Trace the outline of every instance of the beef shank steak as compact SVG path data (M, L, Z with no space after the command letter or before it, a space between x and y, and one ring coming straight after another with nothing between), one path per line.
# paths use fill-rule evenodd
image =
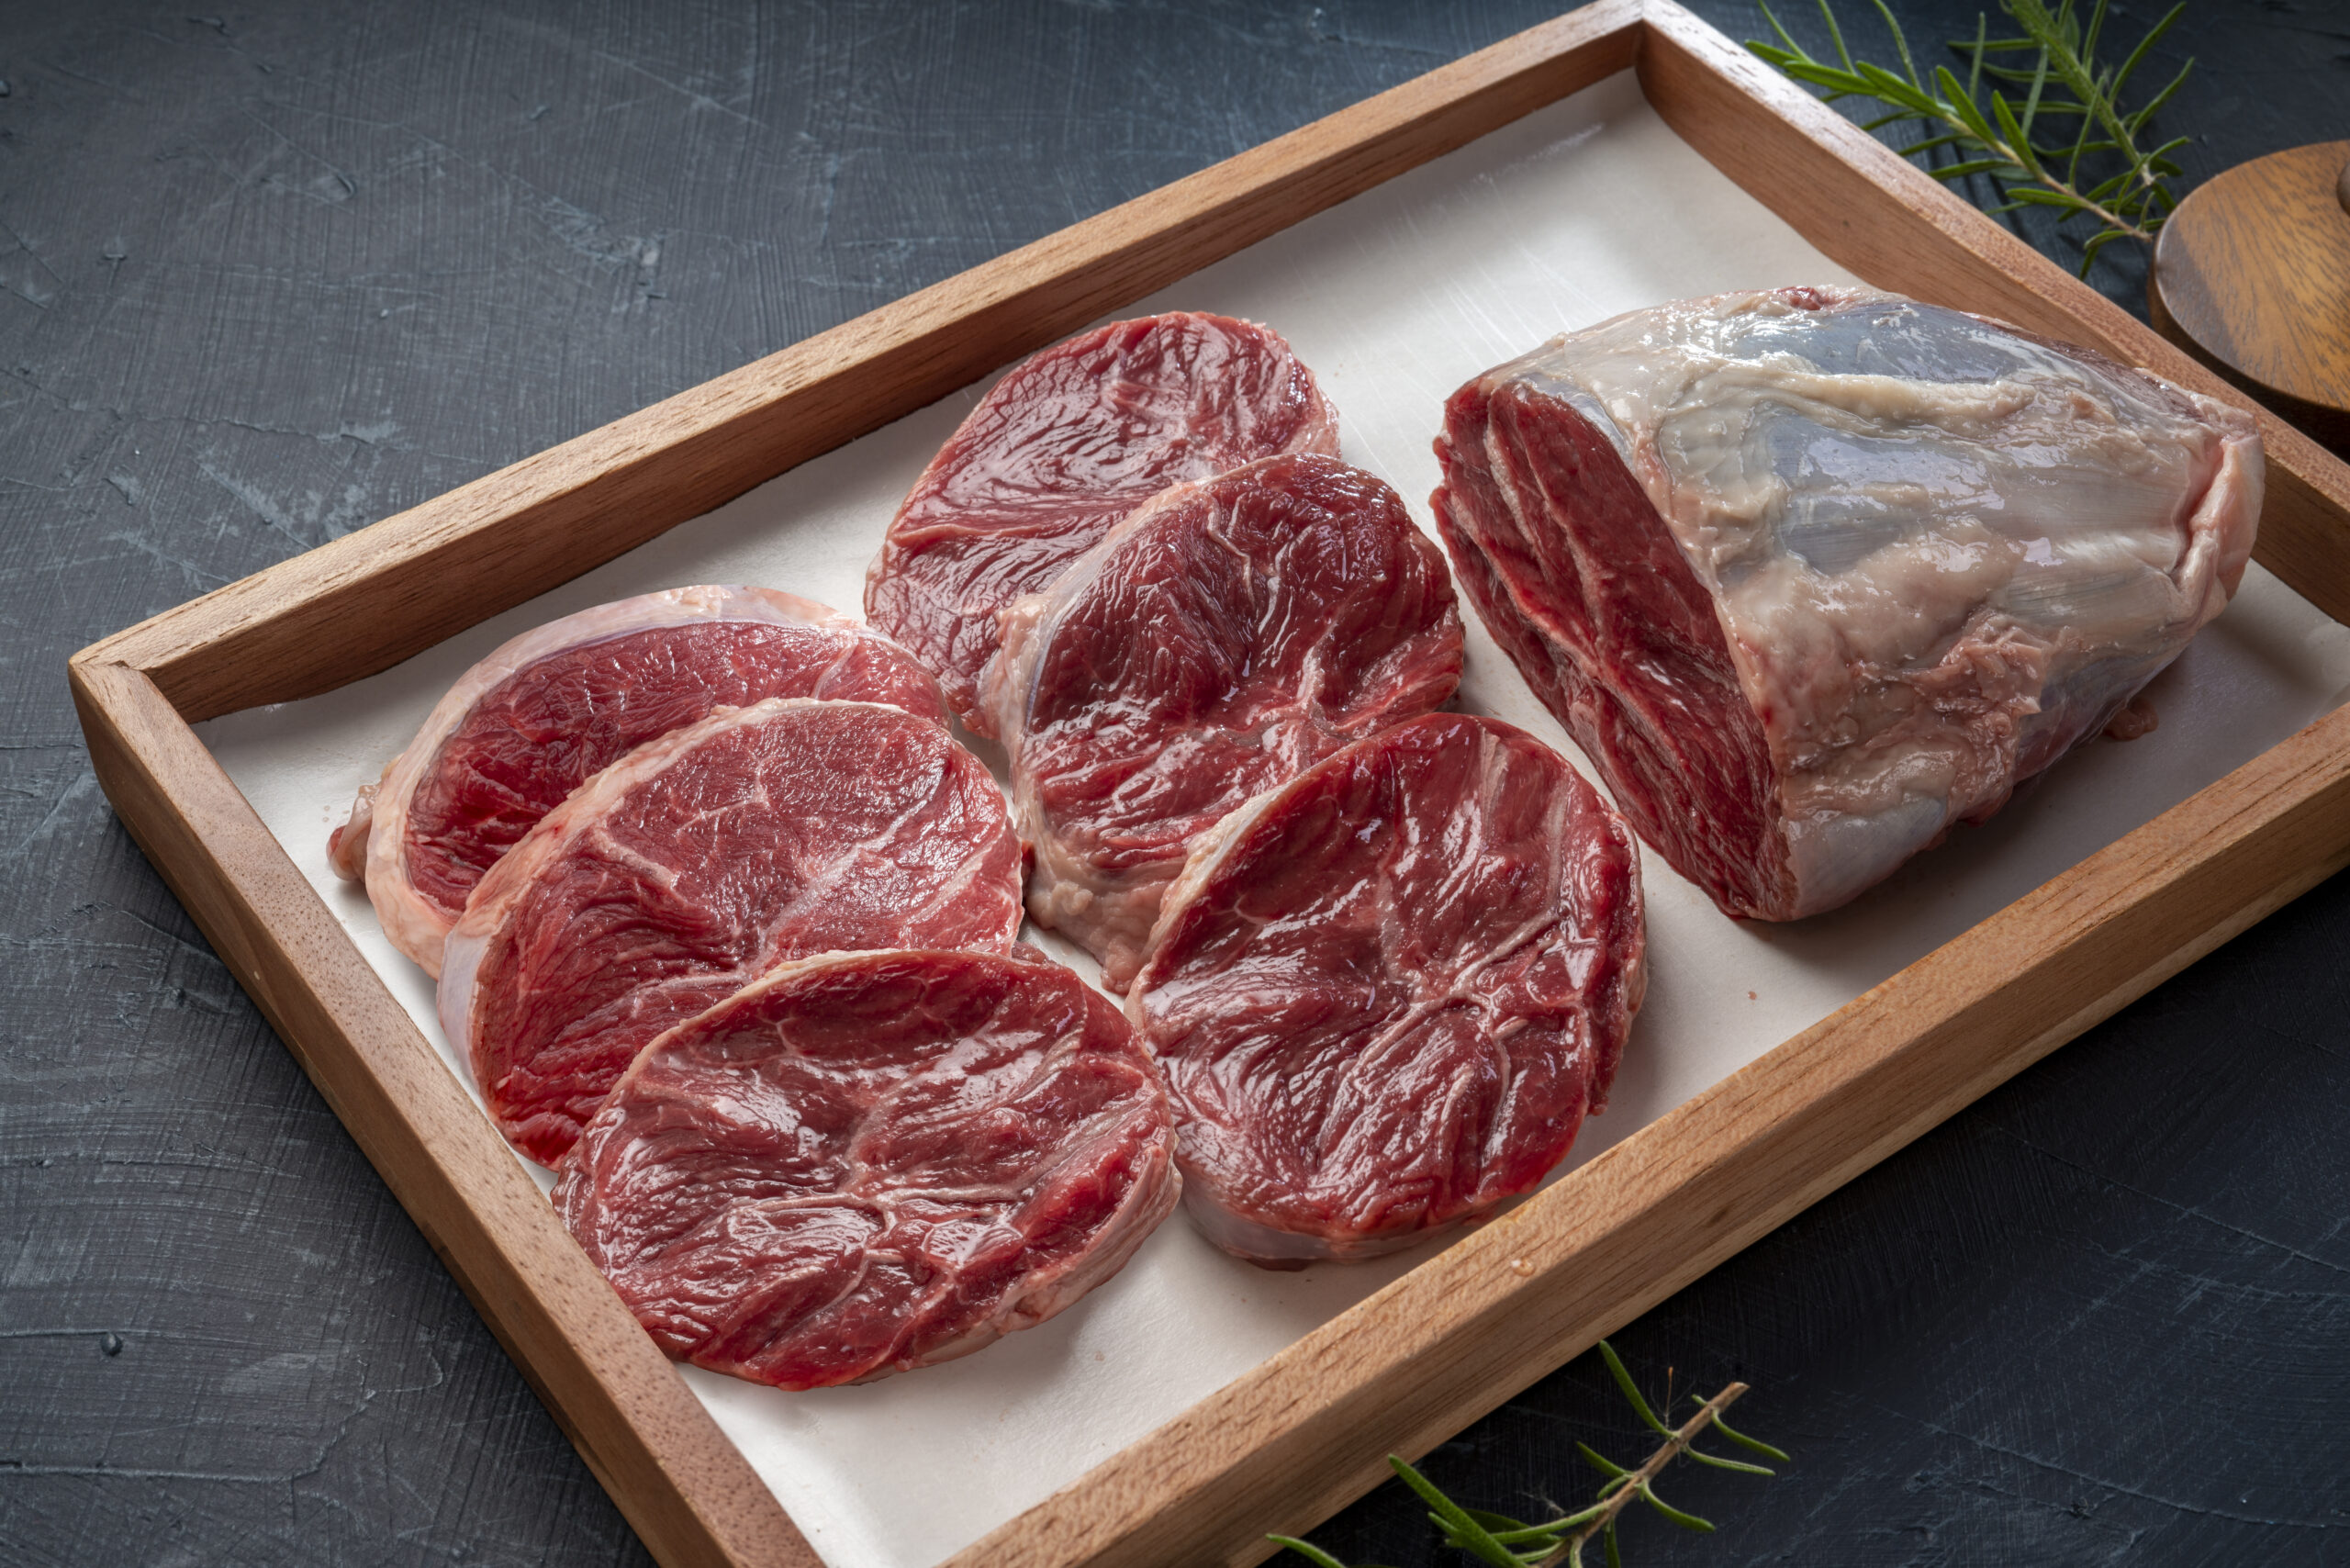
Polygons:
M1462 661L1461 629L1444 558L1383 481L1330 457L1282 454L1165 491L1127 518L1044 594L1022 599L1005 617L1005 642L983 685L1011 759L1015 815L1035 853L1028 909L1040 924L1064 932L1102 960L1104 984L1123 992L1139 960L1164 892L1196 838L1235 808L1356 739L1441 705L1456 689Z
M1306 369L1276 333L1259 326L1206 314L1173 313L1108 324L1039 353L1007 373L984 397L924 472L890 524L883 547L869 571L865 604L870 622L908 647L938 675L954 709L973 729L988 734L978 683L998 643L997 615L1022 595L1045 588L1133 508L1164 488L1282 452L1337 453L1335 418Z
M1960 822L1987 817L2028 777L2108 725L2232 595L2252 548L2264 474L2256 427L2245 413L2099 356L1958 312L1865 290L1796 288L1669 304L1567 335L1461 387L1448 405L1434 509L1465 589L1501 645L1593 761L1641 834L1729 913L1779 921L1847 902Z
M644 595L566 615L509 641L464 673L331 839L329 857L341 876L364 882L393 946L438 977L442 942L483 872L588 778L638 745L723 708L782 696L886 702L944 723L946 713L934 679L902 649L838 611L789 594L751 587L699 586Z
M584 784L489 869L448 939L438 1011L452 1044L468 1057L494 1121L520 1151L553 1166L637 1051L665 1029L706 1009L778 961L834 950L963 946L1011 940L1021 923L1021 848L992 776L938 724L879 704L779 699L718 712L638 748Z
M1348 745L1236 812L1203 840L1169 894L1126 1009L1166 1073L1176 1115L1186 1205L1204 1233L1232 1253L1270 1268L1373 1256L1490 1215L1504 1201L1530 1190L1566 1155L1586 1113L1601 1108L1645 986L1645 938L1636 846L1628 828L1562 757L1515 727L1478 717L1435 713Z
M791 1390L865 1381L955 1358L1051 1316L1115 1273L1177 1202L1173 1134L1164 1092L1146 1052L1114 1006L1058 966L1012 947L1002 951L839 953L786 964L655 1041L639 1056L582 1134L554 1194L563 1220L666 1354L718 1372Z

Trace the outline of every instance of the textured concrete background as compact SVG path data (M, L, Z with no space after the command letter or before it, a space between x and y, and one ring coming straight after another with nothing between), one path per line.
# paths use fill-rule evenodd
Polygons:
M64 657L98 636L771 351L1504 36L1556 8L1539 4L717 4L258 5L212 14L107 1L0 8L0 1562L22 1563L642 1562L644 1553L396 1204L111 815L92 777L63 687ZM2307 1562L2349 1558L2350 1248L2349 883L2336 879L1724 1267L1617 1337L1634 1367L1683 1386L1750 1377L1749 1425L1798 1450L1789 1480L1702 1475L1669 1492L1723 1522L1711 1541L1635 1520L1632 1561L1852 1563ZM2196 0L2166 58L2203 61L2164 123L2195 137L2188 179L2294 142L2350 135L2350 8L2339 0ZM1573 1439L1628 1457L1642 1446L1586 1359L1433 1455L1431 1470L1468 1499L1516 1513L1588 1495ZM1319 1532L1348 1561L1438 1562L1416 1505L1389 1487ZM1972 6L1894 0L1924 42L1974 31ZM1699 6L1736 37L1760 30L1749 0ZM2108 286L2136 307L2143 274L2122 265Z

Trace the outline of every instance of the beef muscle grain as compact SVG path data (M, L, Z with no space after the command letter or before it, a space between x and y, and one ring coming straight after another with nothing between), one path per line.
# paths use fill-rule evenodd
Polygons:
M1170 883L1194 840L1232 810L1353 740L1438 706L1453 694L1462 664L1461 630L1442 553L1413 525L1399 497L1377 477L1321 455L1282 455L1165 491L1126 519L1043 595L1023 599L1005 618L1005 647L987 672L988 697L1011 758L1016 815L1035 856L1028 908L1038 923L1075 938L1102 961L1104 984L1124 991Z
M961 946L1012 939L1019 927L1021 851L993 778L937 723L877 704L773 699L745 709L724 711L642 746L592 778L547 816L483 879L448 940L439 1013L453 1045L468 1056L494 1121L522 1153L553 1166L637 1051L664 1029L709 1007L778 961L833 950Z
M667 1355L755 1382L795 1390L867 1380L948 1360L1050 1317L1116 1272L1177 1201L1169 1108L1155 1069L1116 1008L1065 970L1016 947L999 952L882 952L826 956L784 965L646 1047L583 1133L554 1195L565 1222Z
M1979 821L2005 803L2017 783L2106 726L2233 593L2252 548L2264 475L2256 429L2246 414L2143 373L1964 314L1864 290L1798 288L1670 304L1570 334L1469 383L1451 398L1438 449L1444 479L1432 502L1464 588L1503 648L1593 761L1641 834L1729 913L1779 920L1845 903L1962 821Z
M1108 324L1038 353L1008 372L988 393L922 476L894 518L868 577L865 610L873 625L902 643L939 676L950 702L968 725L988 734L979 698L979 678L998 644L997 615L1022 595L1045 588L1127 512L1161 489L1282 452L1337 453L1335 419L1306 369L1273 331L1209 314L1176 313Z
M584 780L636 746L722 708L783 696L887 702L944 723L946 714L934 680L904 650L837 611L798 597L756 588L702 586L653 593L567 615L509 641L466 672L434 709L412 743L360 797L350 822L331 837L330 856L339 874L364 882L384 930L396 947L437 977L444 938L485 870Z
M1536 1185L1566 1154L1586 1113L1601 1107L1644 988L1644 932L1636 848L1628 827L1559 755L1495 720L1437 713L1351 745L1236 812L1203 840L1172 890L1125 1004L1169 1079L1188 1209L1206 1234L1234 1254L1270 1268L1376 1255L1483 1216Z

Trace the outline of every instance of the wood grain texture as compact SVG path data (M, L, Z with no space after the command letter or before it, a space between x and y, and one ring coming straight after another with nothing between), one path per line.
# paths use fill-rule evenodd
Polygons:
M1835 260L1882 287L2005 319L2061 339L2082 343L2257 413L2269 466L2255 558L2337 620L2350 619L2350 467L2271 411L2258 407L2171 343L2063 271L1983 213L1954 197L1928 174L1668 0L1654 0L1639 70L1649 100L1682 137Z
M0 64L0 590L6 598L0 806L9 1038L0 1042L0 1540L27 1562L641 1561L626 1530L94 789L58 667L90 638L831 325L1539 17L1531 3L1101 5L541 6L523 0L414 12L263 0L216 18L99 0L67 11L15 7ZM1724 1519L1720 1538L1636 1537L1635 1562L2315 1561L2348 1498L2321 1459L2346 1378L2341 1062L2350 899L2341 880L1742 1254L1617 1338L1642 1373L1761 1374L1755 1421L1799 1449L1803 1484L1679 1497ZM2202 60L2165 123L2194 133L2189 174L2348 126L2309 8L2208 1L2212 25L2166 52ZM1570 1439L1607 1432L1620 1404L1584 1361L1541 1384L1433 1458L1448 1486L1515 1513L1579 1484ZM1421 1509L1390 1486L1323 1533L1348 1560L1437 1563ZM1975 6L1894 0L1914 39L1971 32ZM1700 6L1735 37L1761 30L1746 0Z
M2161 230L2148 286L2148 308L2155 329L2232 384L2249 393L2339 455L2350 456L2350 206L2342 199L2350 174L2350 141L2333 141L2288 150L2230 169L2189 194Z
M89 656L144 670L191 722L239 709L315 695L372 674L602 563L793 466L926 405L1118 307L1630 64L1639 36L1639 0L1601 0L800 343L149 621L93 647Z
M119 815L463 1286L644 1541L665 1563L818 1568L818 1562L767 1489L569 1237L535 1185L318 899L318 895L156 686L141 673L111 662L76 660L71 675L94 765Z
M1119 277L1162 264L1177 276L1273 227L1456 144L1461 126L1500 124L1637 58L1668 118L1703 152L1709 139L1750 148L1784 122L1796 167L1830 186L1862 177L1815 106L1736 94L1739 55L1684 11L1606 4L1581 11L1100 219L1061 249L1049 240L725 380L480 483L444 518L425 508L295 563L86 650L74 660L77 699L109 740L100 778L216 942L251 958L246 980L297 1053L422 1226L658 1552L684 1561L772 1561L806 1551L778 1511L746 1511L746 1466L710 1465L715 1428L681 1427L674 1376L655 1384L588 1312L616 1307L599 1282L550 1308L530 1293L563 1241L534 1193L465 1200L495 1166L520 1178L257 821L216 798L227 784L172 710L290 697L368 673L385 647L502 609L470 586L583 566L581 530L633 485L691 498L743 479L749 456L711 465L731 445L789 464L820 451L777 446L774 410L821 396L833 421L805 420L836 442L884 421L950 337L994 348L1026 332L1021 307L1066 330L1055 304ZM1177 1562L1209 1542L1226 1558L1259 1556L1267 1522L1303 1527L1376 1478L1355 1446L1368 1434L1412 1452L1504 1398L2235 930L2307 885L2203 823L2189 824L2209 859L2202 877L2100 857L2053 884L2093 910L2080 933L2039 928L2012 909L1904 974L1956 967L1977 980L1940 996L1930 983L1871 1022L1882 1061L1816 1029L1732 1080L1747 1095L1706 1095L1356 1309L960 1557L964 1563ZM2075 338L2102 303L2061 277L1942 193L1896 183L1887 197L1836 214L1837 259L1906 291L1963 303L1975 288L2027 323ZM2336 778L2245 772L2226 802L2337 832ZM396 1112L425 1072L441 1078L444 1103L425 1127ZM2142 330L2123 320L2099 346L2142 359ZM1831 227L1818 208L1790 201L1781 213L1808 234ZM397 1021L404 1036L372 1052L351 1033ZM2018 968L2051 975L2020 1014ZM336 644L322 630L356 620L372 634ZM2082 972L2119 962L2123 975L2082 990ZM2167 911L2178 929L2157 942L2147 921ZM1539 1215L1580 1221L1546 1235Z
M2057 878L1619 1144L1292 1346L950 1562L949 1568L1098 1568L1261 1560L1267 1529L1296 1534L1384 1477L1383 1452L1415 1457L2081 1032L2350 862L2350 711L2338 711Z

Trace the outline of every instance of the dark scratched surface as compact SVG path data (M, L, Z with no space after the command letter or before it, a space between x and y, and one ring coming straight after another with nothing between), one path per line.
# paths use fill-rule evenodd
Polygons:
M640 1562L645 1554L384 1187L108 811L68 705L62 663L81 644L1222 158L1540 19L1542 4L645 5L45 4L0 6L0 1562L24 1564ZM2337 879L1937 1130L1617 1336L1635 1368L1681 1387L1748 1378L1747 1425L1798 1451L1786 1480L1699 1475L1668 1492L1722 1523L1710 1540L1636 1519L1627 1544L1634 1563L2350 1562L2350 883ZM2164 58L2202 61L2167 115L2191 180L2277 147L2350 135L2350 5L2195 0ZM1576 1439L1628 1458L1643 1447L1588 1359L1539 1384L1430 1457L1429 1470L1467 1500L1518 1514L1587 1494ZM1347 1562L1439 1562L1416 1505L1391 1486L1317 1532ZM1974 30L1971 6L1896 0L1922 42ZM1760 28L1748 0L1698 7L1738 37ZM2109 286L2135 307L2143 275L2122 266Z

